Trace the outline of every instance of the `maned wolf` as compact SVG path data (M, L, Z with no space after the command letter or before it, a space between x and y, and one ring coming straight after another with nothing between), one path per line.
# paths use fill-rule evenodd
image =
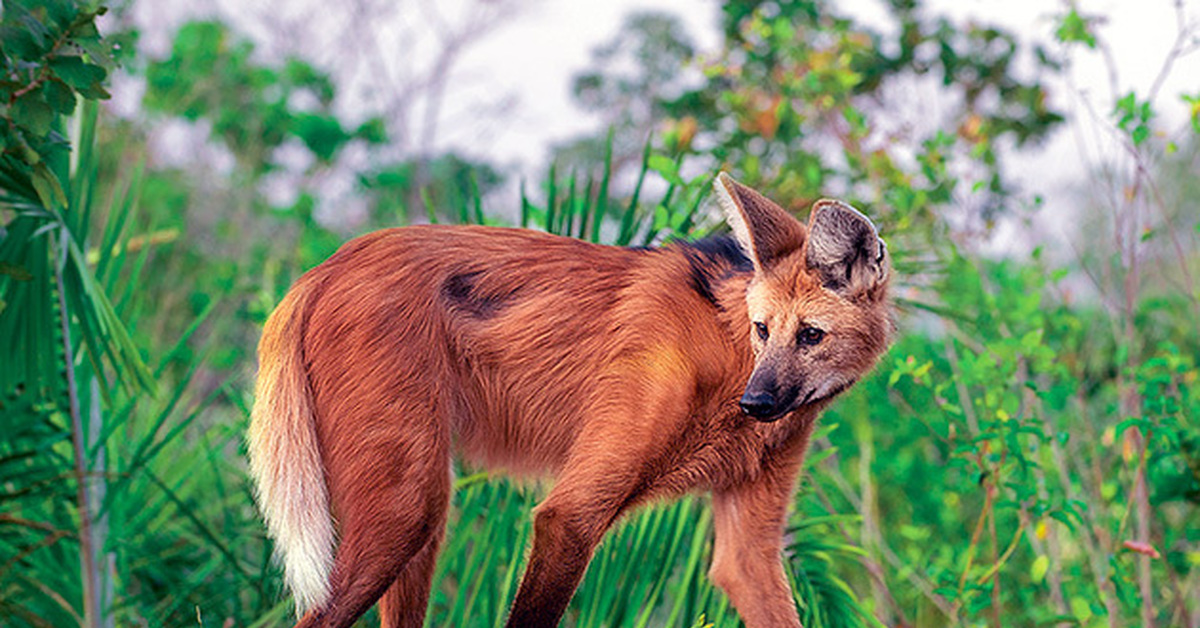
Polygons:
M557 477L547 497L535 510L532 548L507 626L557 626L600 539L619 516L642 503L710 490L716 529L710 578L726 592L749 628L800 625L781 559L783 526L799 468L818 413L873 366L891 336L887 250L868 219L843 202L818 200L805 226L767 198L721 174L714 188L735 237L628 250L511 228L417 226L380 231L355 239L297 281L265 325L249 443L251 469L270 534L276 541L304 626L348 626L379 599L383 626L421 627L450 499L452 454L474 465Z

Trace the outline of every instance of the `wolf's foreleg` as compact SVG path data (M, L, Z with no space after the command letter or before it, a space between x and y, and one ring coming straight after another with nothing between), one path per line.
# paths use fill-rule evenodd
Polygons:
M715 540L710 579L726 593L737 609L747 628L801 628L799 617L782 561L783 535L787 511L793 492L795 475L801 460L798 456L784 468L766 468L761 476L751 483L739 485L713 493Z

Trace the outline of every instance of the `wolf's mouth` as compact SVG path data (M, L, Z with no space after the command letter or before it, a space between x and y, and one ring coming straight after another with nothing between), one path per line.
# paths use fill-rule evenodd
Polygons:
M816 388L810 392L799 406L808 405L833 398L851 387L856 382L856 378L844 382L836 386L827 393L817 398L812 398L816 391Z
M850 379L850 381L840 383L827 393L817 397L814 400L814 396L817 392L816 388L809 390L809 394L804 396L804 401L800 401L797 406L791 409L798 409L803 406L809 406L819 401L830 399L843 393L848 388L852 387L858 379Z
M856 383L856 378L842 383L836 386L827 393L818 397L814 397L818 388L813 388L802 398L798 398L799 400L785 406L785 409L768 416L756 417L759 422L766 423L772 423L789 414L805 406L828 400L840 394L852 386Z

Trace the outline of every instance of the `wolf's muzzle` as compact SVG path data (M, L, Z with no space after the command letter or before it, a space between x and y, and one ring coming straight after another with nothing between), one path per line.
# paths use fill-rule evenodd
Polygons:
M746 414L760 420L772 417L778 413L776 398L770 393L765 391L752 393L748 392L743 395L738 404Z

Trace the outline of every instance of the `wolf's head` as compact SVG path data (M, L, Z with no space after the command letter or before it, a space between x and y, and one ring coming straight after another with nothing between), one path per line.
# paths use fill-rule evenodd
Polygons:
M815 202L807 226L759 193L721 173L715 183L717 197L736 238L753 263L755 272L746 292L746 299L755 365L740 402L743 411L762 421L773 421L800 407L836 396L869 370L886 347L891 328L887 287L890 270L887 249L870 220L848 204L831 199Z

